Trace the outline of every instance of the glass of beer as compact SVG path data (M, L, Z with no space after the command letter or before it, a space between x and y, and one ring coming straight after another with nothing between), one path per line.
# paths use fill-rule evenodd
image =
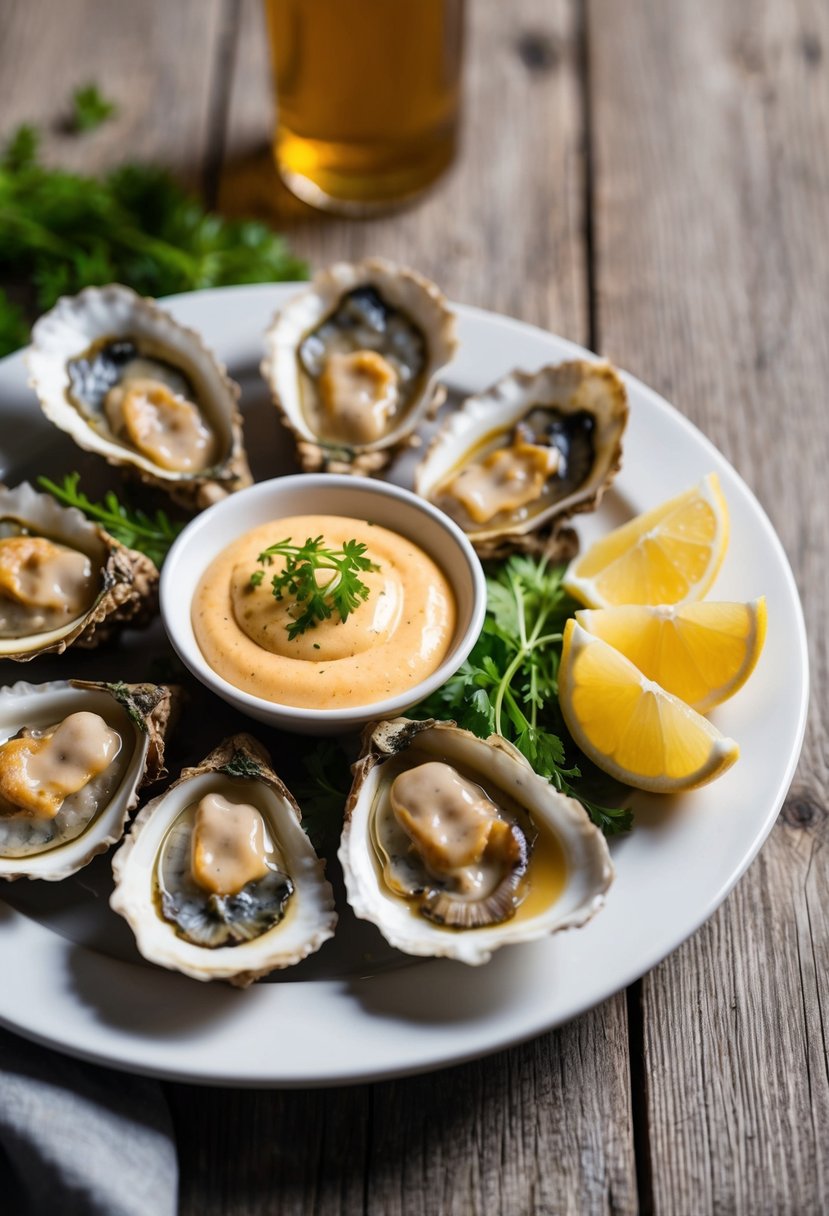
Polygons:
M433 182L454 158L458 134L464 0L265 0L278 109L273 151L280 176L292 192L313 206L348 214L368 214L411 198Z

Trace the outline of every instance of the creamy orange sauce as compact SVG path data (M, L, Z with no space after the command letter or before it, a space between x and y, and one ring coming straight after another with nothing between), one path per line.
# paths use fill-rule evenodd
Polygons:
M413 542L379 525L339 516L299 516L276 520L250 531L223 550L203 575L193 600L192 621L197 642L211 668L234 686L278 704L323 709L367 705L404 692L431 674L445 658L455 630L456 607L451 587L437 564ZM336 615L289 641L287 626L293 621L291 601L276 602L271 592L270 576L280 570L277 558L259 588L250 588L250 574L259 568L256 558L265 548L289 536L297 544L322 534L328 547L339 548L351 538L367 544L367 555L380 569L360 574L371 594L343 623Z

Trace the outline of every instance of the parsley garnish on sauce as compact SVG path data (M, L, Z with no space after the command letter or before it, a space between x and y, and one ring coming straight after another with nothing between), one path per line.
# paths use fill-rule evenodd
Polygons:
M359 576L360 572L379 570L379 566L365 556L367 546L355 539L345 542L341 549L326 547L322 534L314 538L307 538L303 546L292 545L290 537L269 547L259 555L258 561L264 568L251 573L250 582L253 587L260 587L265 576L265 567L271 566L275 557L282 557L286 560L281 571L271 577L271 590L276 601L281 602L287 594L294 600L299 610L297 616L287 628L290 641L337 613L342 623L370 594L369 588Z

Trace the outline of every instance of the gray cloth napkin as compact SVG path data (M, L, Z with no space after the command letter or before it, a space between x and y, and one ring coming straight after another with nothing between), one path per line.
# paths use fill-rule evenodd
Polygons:
M64 1216L173 1216L176 1211L178 1170L174 1136L166 1100L158 1082L69 1059L0 1029L0 1213L4 1216L38 1216L42 1213Z

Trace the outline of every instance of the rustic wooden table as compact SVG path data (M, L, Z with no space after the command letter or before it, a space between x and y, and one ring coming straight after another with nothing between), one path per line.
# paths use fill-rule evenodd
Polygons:
M163 161L224 207L267 214L313 264L372 252L408 261L438 280L452 297L524 318L599 350L664 393L716 443L754 489L781 535L799 581L811 637L813 708L799 773L770 839L737 889L703 929L644 979L568 1026L501 1055L423 1078L341 1090L275 1093L167 1087L179 1138L183 1214L521 1212L804 1213L829 1211L829 898L827 702L829 555L825 478L829 453L829 6L815 0L470 0L465 146L459 164L425 201L400 215L360 224L322 218L293 205L275 185L266 147L271 121L267 56L258 0L72 0L5 0L0 11L1 125L32 119L52 128L72 87L91 79L120 104L121 119L80 142L49 134L47 155L88 170L129 157Z

